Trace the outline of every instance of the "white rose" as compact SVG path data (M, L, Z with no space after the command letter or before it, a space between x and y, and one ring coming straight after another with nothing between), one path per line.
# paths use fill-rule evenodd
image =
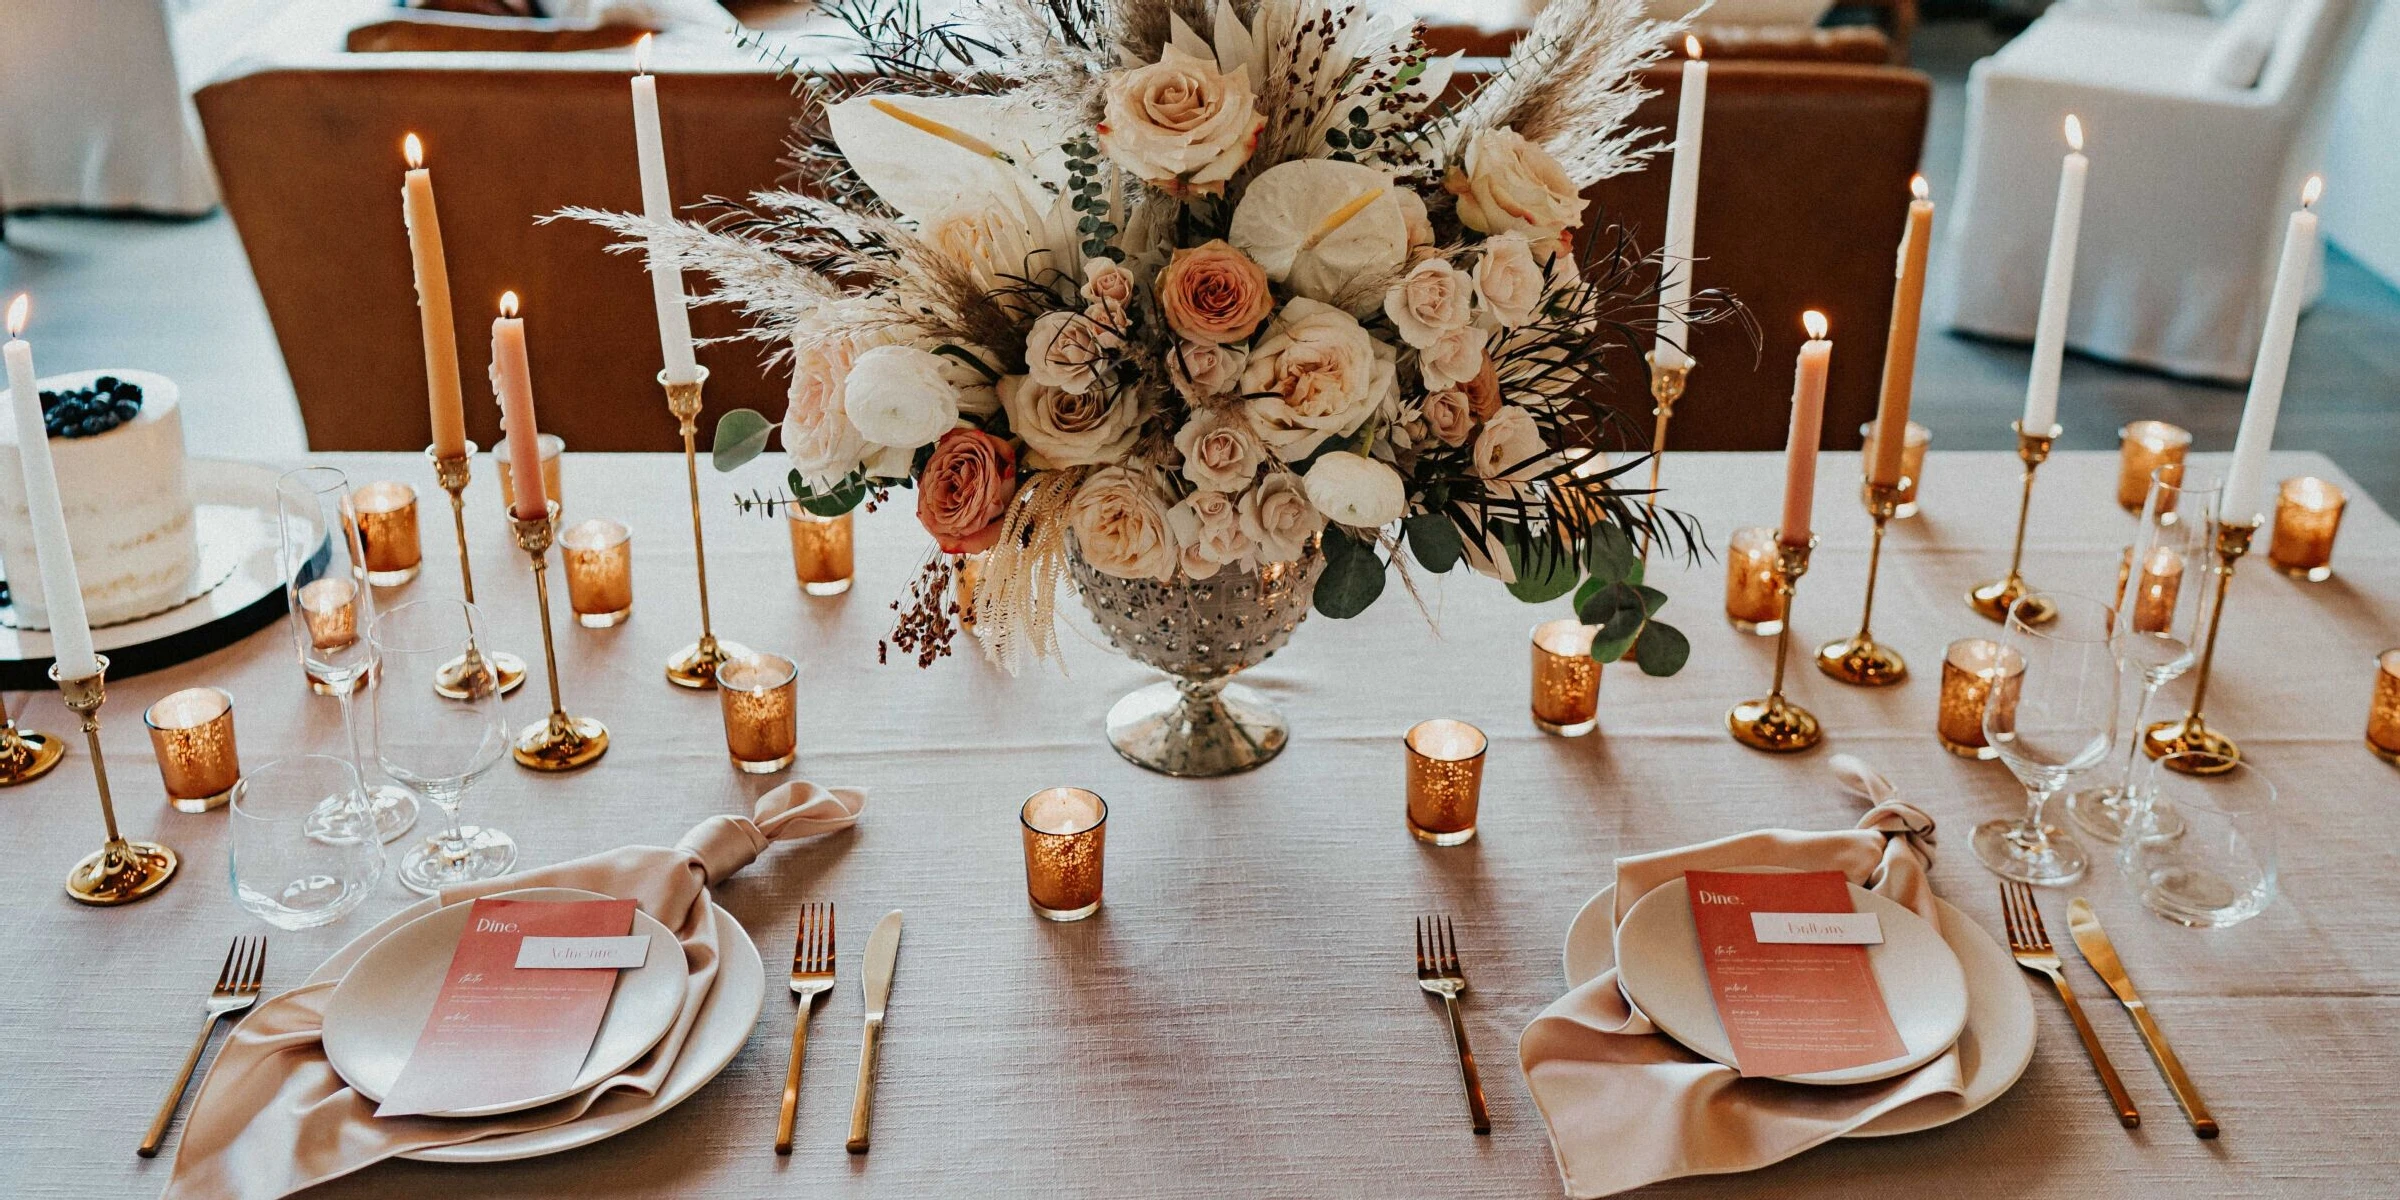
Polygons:
M1427 389L1440 390L1458 387L1475 379L1483 369L1487 337L1483 330L1469 327L1446 331L1420 352L1420 371Z
M1429 430L1446 445L1454 447L1464 444L1472 431L1475 419L1470 399L1460 390L1446 389L1427 394L1423 402L1423 414Z
M1236 385L1248 360L1248 351L1241 346L1182 339L1167 354L1169 379L1179 394L1190 404L1198 405L1210 398L1224 394Z
M1263 563L1290 562L1302 557L1309 541L1323 528L1326 519L1309 500L1301 477L1279 469L1270 473L1238 502L1243 531L1258 547L1258 560Z
M1258 114L1246 66L1220 73L1217 64L1167 44L1157 63L1111 74L1105 85L1104 113L1098 128L1098 144L1109 157L1142 180L1178 195L1217 193L1250 156L1265 118Z
M1096 471L1082 483L1069 505L1068 520L1083 559L1099 572L1118 578L1172 580L1181 560L1163 499L1153 485L1127 468L1111 466Z
M1309 501L1332 522L1352 527L1377 528L1399 519L1406 510L1406 484L1397 471L1385 463L1347 451L1333 451L1319 457L1306 475L1305 486Z
M1196 580L1213 577L1224 565L1249 566L1257 545L1243 529L1236 500L1223 491L1205 490L1195 492L1167 512L1169 523L1180 546L1180 562L1185 575Z
M958 391L947 375L944 357L909 345L888 345L871 348L860 354L846 376L844 409L853 426L869 441L891 447L911 450L929 444L957 425L960 413Z
M1248 487L1266 458L1265 449L1242 415L1224 410L1200 410L1177 432L1173 443L1183 459L1182 475L1200 489L1237 493Z
M1119 338L1088 316L1072 312L1051 312L1036 320L1027 336L1026 356L1029 374L1035 382L1076 394L1087 392L1096 384L1111 352L1122 344Z
M1541 469L1540 461L1549 449L1532 414L1524 408L1507 404L1490 418L1476 439L1472 452L1472 471L1485 479L1516 479L1530 477Z
M1371 337L1347 312L1304 297L1290 300L1252 353L1240 380L1250 423L1261 440L1285 462L1305 458L1329 436L1345 436L1355 431L1395 389L1391 349Z
M1467 275L1444 259L1430 258L1418 263L1385 290L1382 309L1407 344L1422 349L1432 344L1441 334L1467 326L1472 318L1475 286Z
M793 341L793 371L782 430L784 445L793 467L810 486L828 487L857 470L870 445L846 413L845 381L854 362L863 351L897 342L907 330L893 326L825 335L797 334Z
M1471 139L1459 165L1453 167L1446 187L1458 196L1458 215L1466 226L1486 234L1525 232L1537 256L1545 258L1555 251L1560 233L1580 223L1586 203L1555 157L1509 128L1483 130Z
M1535 260L1530 244L1522 234L1510 233L1491 237L1483 243L1481 256L1474 269L1474 280L1485 310L1504 327L1515 327L1529 320L1538 308L1547 286L1542 269Z
M1096 390L1079 396L1037 383L1024 376L1006 376L997 387L1013 433L1028 446L1028 465L1041 469L1114 462L1122 458L1135 442L1144 413L1132 389Z

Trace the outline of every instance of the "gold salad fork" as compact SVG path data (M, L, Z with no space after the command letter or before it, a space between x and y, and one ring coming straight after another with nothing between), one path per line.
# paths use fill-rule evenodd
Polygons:
M802 907L789 983L798 1005L794 1032L780 1110L775 1150L778 1155L788 1155L792 1150L797 1101L810 1017L816 997L832 989L835 979L835 912L832 903L809 903Z
M2121 1124L2127 1128L2138 1127L2141 1117L2070 987L2061 960L2049 938L2031 887L2021 882L2006 880L2001 882L2004 915L2012 954L2021 967L2046 976L2054 984L2116 1109Z
M234 938L215 985L205 1003L205 1022L136 1153L143 1158L156 1156L198 1062L217 1023L223 1017L249 1009L256 1003L262 982L266 940L263 936Z
M1460 1070L1474 1133L1488 1135L1492 1129L1485 1098L1459 1008L1459 998L1468 988L1458 956L1454 931L1447 916L1421 917L1417 923L1416 959L1418 983L1423 990L1443 998L1460 1066Z

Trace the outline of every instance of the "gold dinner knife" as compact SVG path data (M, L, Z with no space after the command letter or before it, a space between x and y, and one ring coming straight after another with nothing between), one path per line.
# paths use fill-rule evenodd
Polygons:
M895 909L881 918L869 936L862 967L865 1008L863 1039L851 1122L846 1148L852 1154L868 1152L871 1108L880 1031L884 1021L902 928L903 913Z
M2219 1127L2132 984L2110 940L2089 903L2080 897L2070 902L2069 921L2072 936L2089 965L2100 976L2132 1016L2149 1049L2188 1116L2198 1138L2213 1139L2219 1135Z

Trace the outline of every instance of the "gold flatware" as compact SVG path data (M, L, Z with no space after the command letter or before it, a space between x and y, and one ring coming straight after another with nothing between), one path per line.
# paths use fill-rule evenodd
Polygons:
M805 1054L809 1024L815 999L833 988L835 976L835 911L832 903L810 903L803 906L799 920L789 986L797 1001L797 1013L778 1123L775 1150L780 1156L791 1153L799 1085Z
M1421 917L1417 923L1416 959L1419 987L1443 999L1456 1052L1474 1134L1487 1135L1492 1131L1486 1101L1459 1008L1459 998L1468 988L1457 951L1454 930L1447 916Z
M2186 1112L2196 1135L2203 1139L2215 1139L2221 1130L2135 988L2089 902L2079 897L2070 902L2069 917L2071 934L2090 967L2099 975L2132 1016L2149 1049Z
M883 916L870 935L862 965L865 1011L862 1047L850 1130L845 1149L854 1154L867 1152L870 1146L869 1129L877 1052L898 952L903 916L898 909Z
M2016 881L2001 881L2004 915L2012 954L2021 967L2046 976L2054 984L2106 1088L2122 1125L2128 1129L2140 1125L2139 1113L2075 997L2063 971L2063 963L2053 948L2030 886Z
M266 940L263 936L234 938L213 989L205 1002L205 1021L136 1153L145 1158L156 1156L197 1064L220 1018L249 1009L257 1000L262 982Z

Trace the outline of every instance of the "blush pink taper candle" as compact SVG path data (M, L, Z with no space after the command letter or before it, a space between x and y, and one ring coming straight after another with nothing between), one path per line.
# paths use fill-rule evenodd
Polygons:
M518 296L511 290L500 299L500 315L492 326L492 380L501 405L509 449L514 500L513 513L519 520L540 520L547 515L547 503L541 471L541 449L531 390L523 320L518 315Z
M1790 430L1787 445L1787 476L1779 535L1784 544L1799 546L1809 544L1816 468L1831 347L1827 317L1819 311L1806 311L1802 319L1809 337L1798 353Z

